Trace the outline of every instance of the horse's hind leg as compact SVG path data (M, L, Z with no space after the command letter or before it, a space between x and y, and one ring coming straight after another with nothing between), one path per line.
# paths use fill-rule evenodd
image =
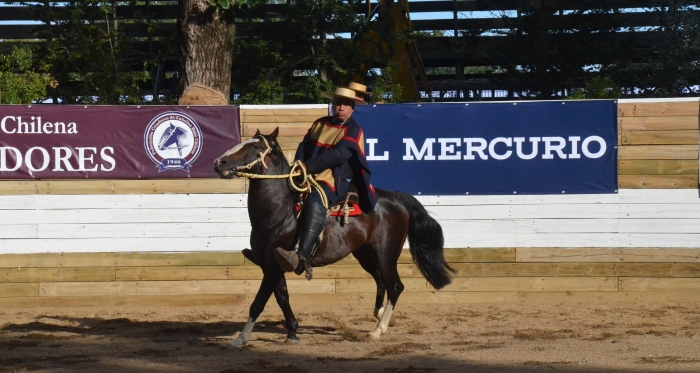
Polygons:
M277 285L274 290L274 294L278 304L280 307L284 315L288 331L287 337L285 341L287 343L298 343L299 341L296 335L298 327L298 323L289 304L289 295L284 275L282 275L279 280Z
M273 272L265 272L261 285L252 304L251 304L249 312L249 319L238 337L229 344L232 346L237 347L241 347L248 343L255 322L264 309L267 302L279 282L279 277L282 275L281 272L271 271Z
M370 246L362 246L361 248L353 252L353 256L357 259L364 270L371 274L374 279L377 286L377 290L375 302L374 316L377 320L381 319L384 312L384 300L386 293L386 288L380 274L374 254ZM395 326L396 322L394 317L392 316L389 322L389 326Z
M354 257L358 260L363 269L369 273L375 280L377 287L377 291L375 305L374 316L380 319L381 315L378 313L383 312L383 306L386 289L382 280L381 279L374 255L368 246L364 246L352 253Z
M382 316L375 329L369 333L370 338L377 340L380 336L386 332L393 316L393 310L404 287L399 276L396 263L400 254L401 246L399 246L399 254L394 258L384 258L384 260L377 263L381 277L384 282L387 292L388 299Z

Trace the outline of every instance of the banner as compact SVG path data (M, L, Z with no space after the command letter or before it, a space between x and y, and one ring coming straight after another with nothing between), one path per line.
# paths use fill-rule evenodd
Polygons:
M237 106L116 106L0 105L0 179L53 179L118 178L123 179L156 178L217 177L213 164L215 159L240 142L239 113Z
M425 195L506 194L617 193L617 101L596 101L576 101L538 102L410 104L357 106L353 116L363 128L366 141L365 150L372 174L372 183L375 187Z

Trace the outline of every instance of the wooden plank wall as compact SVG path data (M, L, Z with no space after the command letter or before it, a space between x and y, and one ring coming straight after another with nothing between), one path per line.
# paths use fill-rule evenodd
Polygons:
M254 136L257 130L264 134L270 134L275 128L279 128L280 134L279 142L286 156L289 160L293 160L298 145L303 139L312 123L317 119L328 114L328 110L327 105L310 105L310 107L299 109L292 109L283 107L279 108L268 109L260 106L250 106L242 105L240 114L242 135L240 140L244 141Z
M700 102L696 99L689 101L653 102L622 100L618 105L619 155L619 188L650 188L654 189L667 188L698 188L698 149Z
M433 290L421 276L406 251L400 259L399 272L406 288L401 301L408 303L417 301L438 303L451 302L548 301L700 301L700 249L634 249L600 248L567 249L547 248L500 248L496 249L452 249L446 251L446 257L456 271L452 284L440 291ZM259 268L247 262L240 253L228 252L202 253L73 253L32 255L28 254L5 254L2 259L3 267L0 271L0 308L21 307L166 305L247 305L253 298L259 286L262 274ZM292 275L287 282L293 301L312 300L317 303L347 302L372 305L376 289L374 281L351 257L336 264L315 270L314 279L310 282Z
M698 196L698 121L700 106L697 100L681 102L620 102L619 107L619 194L587 196L422 196L418 197L445 228L447 259L457 271L453 285L439 292L432 291L404 251L399 268L406 289L402 301L457 302L512 301L700 300L700 200ZM247 307L259 284L261 272L237 252L246 246L249 227L245 205L246 182L239 180L114 180L0 181L0 288L0 307L240 304ZM289 285L293 302L351 302L372 305L374 282L351 257L337 264L317 270L311 283L291 275ZM290 158L312 120L326 114L325 105L293 109L285 107L241 108L242 138L250 138L258 128L265 134L280 126L284 151Z

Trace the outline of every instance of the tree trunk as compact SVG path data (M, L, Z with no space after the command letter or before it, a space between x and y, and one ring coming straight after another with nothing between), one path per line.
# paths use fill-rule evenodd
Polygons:
M179 0L179 11L178 35L180 46L180 97L179 104L183 105L196 104L228 104L230 100L231 72L235 34L233 10L219 11L212 7L209 0Z

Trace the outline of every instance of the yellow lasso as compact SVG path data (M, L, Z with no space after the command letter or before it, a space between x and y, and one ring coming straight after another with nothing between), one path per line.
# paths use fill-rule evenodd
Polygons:
M328 210L328 202L324 191L312 175L308 174L306 169L301 165L301 161L295 161L291 166L291 170L289 174L275 175L265 175L248 173L235 171L235 176L256 179L279 179L288 178L291 186L298 192L307 194L311 193L312 187L319 191L324 207ZM301 186L297 186L292 178L303 175ZM297 169L301 169L301 172L295 171Z

